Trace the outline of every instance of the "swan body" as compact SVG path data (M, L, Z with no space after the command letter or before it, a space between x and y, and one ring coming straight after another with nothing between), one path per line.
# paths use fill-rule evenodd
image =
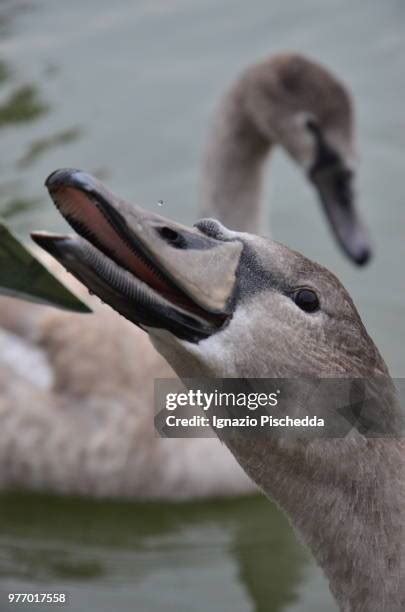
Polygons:
M203 496L230 495L252 492L255 488L224 446L215 439L161 439L156 437L153 424L153 379L174 377L173 371L152 347L143 331L116 317L95 299L87 297L96 314L81 316L4 298L0 299L1 344L9 347L1 356L0 381L0 487L5 488L19 487L87 495L178 499ZM276 144L285 148L300 165L319 192L336 234L353 260L362 263L370 254L366 236L355 207L354 197L333 187L338 176L349 190L352 179L346 172L353 168L354 144L353 110L350 95L344 86L325 69L301 56L287 54L273 57L246 70L230 88L218 110L205 155L204 170L203 209L238 229L258 231L262 167L270 148ZM84 286L59 270L60 278L83 297Z
M324 571L333 594L342 612L401 612L405 607L404 563L405 559L405 445L401 434L405 418L383 358L370 338L348 293L334 275L321 266L278 243L243 232L232 231L212 219L201 220L191 229L120 201L94 179L80 172L64 170L50 176L47 185L54 202L80 236L34 235L34 239L88 287L131 322L147 331L154 345L185 383L191 378L246 379L275 378L301 380L332 378L361 381L367 402L358 407L353 401L346 407L355 419L344 436L246 436L233 432L226 436L215 430L241 466L257 485L281 507ZM324 416L330 415L331 394L320 396L319 406ZM143 266L145 256L150 266L148 273ZM175 287L164 283L170 278ZM292 406L299 411L307 406Z
M253 492L256 488L242 471L226 448L214 439L160 439L154 429L153 414L154 377L174 378L173 372L151 346L146 335L123 319L114 319L106 309L98 307L97 315L88 317L85 327L81 316L49 313L37 323L35 345L19 337L16 344L9 334L0 334L0 345L8 350L2 353L0 372L0 487L4 489L17 488L101 497L126 497L144 499L183 499L213 496L237 495ZM99 342L100 328L104 335Z

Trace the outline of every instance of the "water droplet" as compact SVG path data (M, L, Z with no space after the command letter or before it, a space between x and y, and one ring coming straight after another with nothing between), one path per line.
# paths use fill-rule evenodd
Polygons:
M159 207L162 207L164 203L164 202L161 198L157 203Z

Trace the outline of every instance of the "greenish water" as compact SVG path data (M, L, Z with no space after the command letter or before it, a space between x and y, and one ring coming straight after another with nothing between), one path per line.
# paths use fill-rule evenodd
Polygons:
M75 166L97 174L118 193L155 210L158 200L164 200L163 213L189 223L196 218L198 207L199 158L211 111L222 89L243 66L273 51L297 49L323 61L344 78L356 95L361 165L358 188L360 203L375 242L376 258L366 270L355 269L343 258L333 243L312 191L289 161L280 152L274 156L267 192L269 222L273 236L333 269L349 288L370 331L396 376L405 376L404 342L405 252L405 116L402 108L405 97L405 5L402 0L305 0L301 2L273 0L169 0L107 1L1 0L0 5L0 213L23 238L30 229L60 229L63 222L50 203L43 187L44 178L57 167ZM196 505L150 505L101 503L23 496L0 497L0 611L10 609L3 593L15 590L65 589L70 595L70 610L266 611L301 612L334 610L324 579L297 543L287 523L271 505L260 498Z
M0 498L0 592L1 610L7 609L6 596L7 592L48 591L68 593L70 610L80 612L84 610L112 611L117 610L192 612L205 610L266 612L270 610L295 612L301 610L320 612L334 608L321 577L297 542L285 518L262 497L244 498L239 500L193 504L141 504L86 501L37 496L8 495ZM23 610L24 606L12 605L10 609ZM36 604L35 610L50 609Z

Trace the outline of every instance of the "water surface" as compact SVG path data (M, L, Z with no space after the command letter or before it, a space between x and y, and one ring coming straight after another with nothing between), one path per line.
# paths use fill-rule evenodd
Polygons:
M1 497L0 514L0 601L5 601L7 592L47 591L67 593L71 612L123 610L190 612L206 610L266 612L270 610L322 612L335 609L318 570L313 567L308 555L298 544L284 516L261 496L230 501L193 504L142 504L82 501L75 499L62 500L43 496L9 495ZM49 606L36 605L35 610L47 610ZM24 610L24 606L13 605L10 609Z

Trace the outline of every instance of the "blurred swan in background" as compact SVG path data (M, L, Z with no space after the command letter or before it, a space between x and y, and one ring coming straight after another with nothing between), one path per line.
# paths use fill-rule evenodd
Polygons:
M0 488L20 488L105 497L159 498L180 499L195 497L236 495L254 491L255 487L224 446L215 439L162 439L157 437L153 423L153 382L155 378L170 378L175 374L153 348L146 334L89 297L88 301L96 313L85 317L6 298L0 299L0 360ZM273 145L282 146L299 165L318 192L333 232L348 256L357 264L366 263L371 252L366 231L357 211L352 187L355 155L353 106L350 94L342 83L325 68L297 54L280 54L247 68L226 93L216 114L208 143L203 168L202 211L238 230L260 233L260 212L261 180L265 161ZM59 274L68 285L82 295L85 288L60 269Z

